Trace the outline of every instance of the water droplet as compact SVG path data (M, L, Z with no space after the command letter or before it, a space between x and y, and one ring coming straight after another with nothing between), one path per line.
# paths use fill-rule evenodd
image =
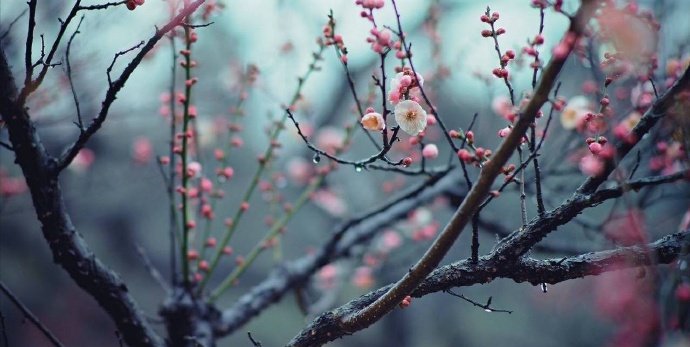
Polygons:
M314 164L318 164L321 160L321 156L318 153L313 156L313 160L312 160Z
M363 170L363 167L359 165L356 165L355 167L355 171L359 173L360 172Z
M493 310L488 308L485 308L484 311L489 313L493 312Z
M541 289L543 293L547 293L548 291L547 284L545 283L541 283Z

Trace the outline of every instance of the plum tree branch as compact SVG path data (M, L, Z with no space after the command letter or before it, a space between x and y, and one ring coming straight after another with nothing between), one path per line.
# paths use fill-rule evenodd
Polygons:
M677 97L690 91L690 68L687 68L681 77L674 83L672 87L656 100L652 105L644 114L640 120L630 132L635 136L631 136L632 141L620 141L616 146L616 155L619 160L625 157L629 152L658 121L660 118L664 117L669 108L677 104ZM578 188L578 192L586 194L590 193L597 189L608 177L617 166L617 161L612 160L608 160L602 173L598 175L590 177Z
M384 295L380 297L374 302L358 311L350 312L345 316L339 317L342 333L353 333L367 327L377 321L394 308L405 296L410 294L440 262L458 237L490 190L494 180L500 173L502 167L512 155L513 151L519 146L526 131L535 118L537 113L546 101L558 75L574 45L567 45L568 54L554 56L544 71L533 96L525 107L521 109L520 116L513 129L496 151L493 157L483 168L476 182L452 217L447 225L427 251L411 269ZM582 34L586 25L596 8L597 2L592 0L583 0L582 5L573 19L566 35L572 38L579 38Z
M68 213L57 178L50 169L52 159L48 154L25 108L17 103L17 89L8 65L4 51L0 49L0 113L8 128L10 140L13 146L17 164L21 167L32 197L35 210L42 227L43 234L53 254L54 261L65 269L76 283L93 297L104 309L113 320L129 345L149 346L162 346L163 342L150 327L143 314L129 294L127 287L117 274L107 267L93 254L75 228Z
M265 279L242 296L230 307L223 311L221 319L217 323L214 329L215 336L222 336L227 335L235 331L272 304L278 301L287 293L296 287L304 284L321 267L336 260L349 256L353 247L360 245L370 240L377 235L380 230L405 216L412 210L427 203L436 197L458 186L461 177L455 172L446 171L435 175L416 186L404 192L398 197L392 199L380 207L346 222L336 229L329 239L316 253L305 256L282 265L273 270Z
M184 22L185 18L194 12L205 0L198 0L191 3L184 8L171 20L161 28L156 30L155 34L151 37L132 60L125 68L117 79L110 84L103 101L101 109L98 114L86 128L80 134L76 141L63 151L55 166L54 174L57 174L69 165L86 143L100 128L105 121L112 103L116 100L118 92L122 89L129 78L139 65L144 58L154 47L159 40L166 34L174 28Z
M476 265L469 259L460 261L438 268L428 275L410 295L414 297L421 297L433 293L446 291L452 288L488 283L498 278L507 278L519 283L526 282L533 284L547 283L554 284L586 276L593 276L612 271L658 264L667 264L675 260L678 256L687 254L690 246L690 232L686 231L666 236L650 244L632 246L597 252L592 252L575 256L542 260L523 258L514 262L502 261L493 255L481 257ZM340 326L340 318L358 311L374 302L392 288L395 284L390 284L353 300L334 310L325 313L318 317L288 343L288 346L319 346L348 334Z
M687 232L668 236L653 244L643 247L637 246L553 260L541 261L519 258L540 240L524 235L544 235L571 220L586 208L595 206L605 200L617 197L629 190L676 181L687 177L688 170L669 175L643 178L623 184L618 187L600 191L587 196L580 194L568 200L555 209L537 217L520 232L515 232L503 240L490 255L481 257L475 266L470 260L464 260L434 270L410 295L417 297L455 287L489 282L496 278L510 278L518 282L543 283L555 283L588 275L593 275L631 265L630 261L620 265L616 261L624 257L633 259L637 265L650 265L650 257L640 255L646 250L655 252L655 258L662 263L669 263L674 256L686 251L690 238ZM394 286L388 285L318 317L290 342L290 346L320 345L348 334L342 327L340 322L343 316L356 313L382 296Z
M16 160L25 177L44 236L52 252L54 261L65 269L76 283L99 303L114 322L126 343L132 346L164 346L163 341L149 325L144 315L129 293L127 287L117 274L100 261L89 248L72 223L66 207L58 180L55 159L49 155L39 136L24 104L27 86L19 93L4 51L0 47L0 114L6 123ZM67 157L60 161L62 168L66 167L89 137L98 130L118 92L141 61L143 57L166 32L171 30L187 16L196 10L204 0L198 0L183 9L173 20L160 29L128 66L108 90L103 106L98 116L67 153ZM63 24L61 32L67 26Z
M505 257L514 258L520 257L547 235L561 225L566 224L594 201L602 202L605 197L611 198L619 196L624 192L631 189L637 189L650 185L664 183L665 180L677 180L687 176L687 170L668 177L662 176L633 181L613 189L606 189L594 192L606 179L611 172L617 167L613 160L608 160L605 169L599 176L588 177L574 193L570 196L568 200L555 209L533 220L521 231L515 231L510 236L505 238L495 247L495 251ZM681 77L667 92L655 101L632 130L636 140L632 142L626 141L620 141L616 146L618 158L622 159L644 135L648 133L658 120L665 115L669 108L675 105L677 96L687 92L690 87L690 68L688 68Z

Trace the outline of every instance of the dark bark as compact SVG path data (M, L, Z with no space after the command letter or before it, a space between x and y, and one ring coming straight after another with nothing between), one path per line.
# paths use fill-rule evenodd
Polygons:
M77 284L94 298L113 320L127 343L133 346L163 346L162 341L145 320L144 316L130 295L127 287L117 274L102 263L91 251L73 225L65 205L57 175L54 174L55 160L49 156L32 122L26 109L16 103L17 93L15 82L3 50L0 50L0 113L7 126L11 143L14 149L15 161L21 168L30 191L36 213L41 225L43 235L52 252L54 261L65 269Z
M686 231L667 236L653 243L579 255L571 257L541 260L525 258L512 262L499 261L494 254L480 258L478 263L474 264L468 259L437 268L411 294L414 298L457 287L488 283L497 278L505 278L520 282L528 282L535 285L542 283L554 284L573 279L598 275L604 272L636 267L670 263L680 255L686 254L690 245L690 232ZM337 309L324 313L318 317L289 342L287 346L319 346L351 333L342 328L342 318L357 311L373 302L388 291L395 284L390 284L351 301Z
M214 335L212 322L219 320L220 313L213 306L206 303L201 299L194 297L187 291L184 288L180 287L171 294L161 308L159 313L164 319L167 332L168 347L195 347L199 346L210 347L215 347L216 336Z
M28 68L23 93L19 93L15 80L3 49L0 47L0 114L6 123L16 162L20 167L26 180L43 234L52 252L54 261L66 270L75 282L97 301L114 322L126 343L132 346L163 346L163 341L152 329L128 291L127 287L117 274L100 261L91 251L72 223L66 208L58 178L59 171L68 165L87 141L100 127L105 120L110 106L115 100L118 93L144 57L165 34L181 23L202 4L204 0L198 0L186 7L174 18L157 32L124 70L117 80L110 85L100 112L89 127L83 131L61 160L54 159L46 150L35 128L24 102L26 96L40 85L46 70L45 66L36 80L31 80L32 71ZM57 47L69 21L65 21L45 63L49 63ZM77 0L69 16L71 18L81 9ZM27 65L31 65L31 54L27 48Z

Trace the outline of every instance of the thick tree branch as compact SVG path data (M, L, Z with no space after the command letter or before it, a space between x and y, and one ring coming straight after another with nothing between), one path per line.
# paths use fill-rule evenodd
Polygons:
M680 255L687 254L690 243L690 232L685 232L669 235L653 243L647 245L626 247L605 251L589 253L571 257L542 260L525 259L514 262L504 262L490 256L481 257L478 263L474 264L468 259L438 268L429 275L410 295L414 297L419 297L453 288L488 283L498 278L505 278L520 282L528 282L533 284L546 283L554 284L581 277L597 275L606 272L636 267L670 263ZM356 312L369 305L388 291L394 284L390 284L351 301L335 310L325 313L318 317L288 344L288 346L319 346L348 334L341 326L340 321L341 317Z
M51 249L55 262L62 266L79 286L91 295L104 309L113 320L127 343L134 346L163 346L162 342L148 324L143 314L128 293L128 289L118 275L107 267L93 254L75 228L68 213L57 178L50 169L52 160L46 151L26 110L17 103L17 89L3 50L0 49L0 113L7 126L16 158L16 163L21 167L32 197L35 210L42 227L43 235Z
M454 287L472 285L474 280L480 280L482 284L489 282L496 278L508 278L518 282L528 282L535 285L542 283L554 284L587 276L594 276L606 272L642 266L649 266L657 264L668 264L681 255L687 254L690 243L690 232L684 232L668 235L652 243L645 245L639 245L583 254L569 257L540 260L529 258L524 258L514 263L510 262L502 262L494 257L483 257L482 266L472 269L467 261L462 261L438 268L427 279L412 295L416 297Z
M224 311L220 321L216 324L215 333L218 337L227 335L235 331L272 304L278 301L287 293L308 281L311 276L323 266L338 259L349 256L353 248L370 240L384 227L396 222L416 208L427 203L436 197L451 189L456 189L460 181L460 176L455 172L451 173L445 172L436 175L405 192L399 197L392 199L381 207L345 223L338 228L327 242L315 253L284 264L271 272L266 279L243 295L229 308Z
M673 86L654 102L652 106L647 110L632 131L631 141L619 141L616 146L616 160L608 160L601 174L589 178L578 188L578 192L587 194L592 192L598 188L608 177L613 170L617 167L617 163L628 154L631 149L643 138L658 121L661 118L665 116L667 111L673 106L677 104L677 97L690 91L690 68L687 68L681 77L675 82Z
M57 177L57 172L54 160L47 152L24 105L24 99L18 92L14 77L11 72L4 50L0 49L0 113L7 126L17 163L21 168L27 182L38 218L42 226L43 235L51 249L55 262L61 265L79 286L91 295L114 321L125 342L132 346L162 346L163 342L148 324L145 317L129 294L127 287L117 274L104 265L91 251L76 230L67 211ZM109 90L98 118L90 126L88 135L80 137L75 146L82 146L86 141L100 126L117 94L143 57L141 52L132 62ZM157 31L143 51L150 50L157 40L200 6L203 0L198 0L182 10L180 14L162 29ZM63 159L62 163L65 167L69 162Z
M653 244L644 247L636 246L552 260L542 261L520 258L549 232L573 219L586 208L595 206L608 199L619 197L625 192L651 186L677 181L686 178L689 171L685 170L671 175L650 177L627 182L617 187L601 191L588 195L578 194L555 209L537 217L522 230L515 232L503 240L490 255L480 258L475 266L469 259L436 269L409 295L420 296L433 292L444 291L453 287L487 283L496 278L511 278L518 282L543 283L555 283L588 275L593 275L627 266L651 265L649 256L639 255L646 250L655 253L655 259L662 263L668 263L686 247L690 244L690 237L687 232L668 236ZM353 314L375 301L394 286L389 285L316 318L313 322L291 341L290 346L306 346L319 345L350 333L339 323L344 315ZM624 264L617 264L624 256L628 262ZM593 268L588 268L586 264L591 264Z
M558 227L567 223L593 203L600 203L607 199L614 198L631 189L639 189L645 186L659 184L680 179L687 176L687 170L672 175L653 177L629 182L613 189L606 189L593 193L606 179L612 171L617 167L613 160L607 161L605 169L601 175L587 178L584 182L571 196L568 200L555 209L534 219L521 231L514 231L510 236L503 239L494 251L504 257L516 258L524 254L547 235ZM616 146L618 158L622 159L645 134L655 125L659 118L665 115L668 109L677 104L676 98L690 89L690 68L688 68L677 82L650 107L632 131L635 136L636 140L631 142L621 141Z
M567 200L558 207L539 217L534 218L524 229L515 231L510 235L499 242L492 254L496 259L517 259L523 255L551 232L571 221L586 208L593 207L607 200L619 197L627 191L640 189L644 187L658 185L676 181L686 178L689 173L688 169L671 175L649 177L628 182L613 188L598 191L590 195L586 195L576 192Z

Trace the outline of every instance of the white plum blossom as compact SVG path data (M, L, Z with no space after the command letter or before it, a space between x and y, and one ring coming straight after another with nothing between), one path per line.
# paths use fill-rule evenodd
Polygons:
M417 102L410 100L404 100L397 104L394 109L395 119L400 128L411 136L415 136L420 132L424 130L427 124L427 114L421 106Z
M561 114L561 123L563 127L568 130L575 129L582 121L586 117L587 113L591 111L591 104L588 99L584 96L575 96L568 101L567 106L563 110Z

